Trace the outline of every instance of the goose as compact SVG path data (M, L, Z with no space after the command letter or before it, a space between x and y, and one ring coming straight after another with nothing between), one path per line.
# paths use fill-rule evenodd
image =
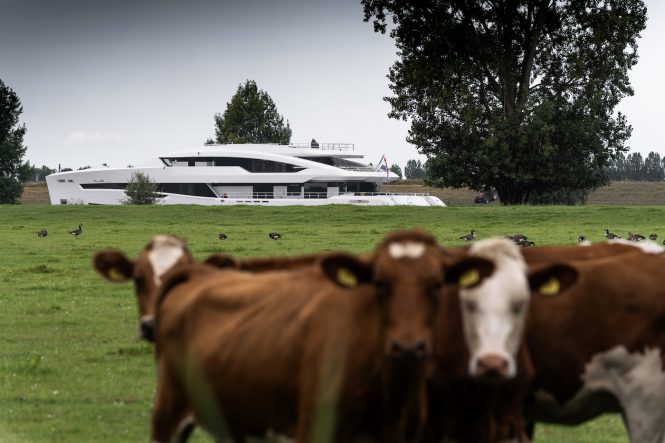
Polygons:
M219 233L218 238L221 240L225 240L229 237L224 233Z
M645 238L644 236L636 233L634 234L631 232L629 232L628 235L628 240L631 241L636 242L644 240Z
M69 233L76 237L80 236L82 233L82 224L79 224L79 225L78 229L72 230L73 231L68 231Z
M621 237L611 232L607 229L605 229L605 237L608 239L620 239Z
M658 235L655 233L653 233L649 235L649 239L653 241L657 240Z
M515 243L519 246L524 248L527 247L534 247L535 245L535 243L531 241L524 239L525 240L520 240L516 242Z
M460 240L471 241L475 239L475 230L472 229L469 234L459 237Z
M48 234L47 230L43 229L39 231L38 236L38 237L42 237L42 238L47 236Z
M277 240L281 239L281 234L280 234L276 232L271 232L268 235L270 239Z

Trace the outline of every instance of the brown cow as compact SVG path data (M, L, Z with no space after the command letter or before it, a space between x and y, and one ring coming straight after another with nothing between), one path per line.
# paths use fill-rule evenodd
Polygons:
M109 249L97 252L93 258L93 267L104 277L108 280L115 283L123 283L130 280L134 281L139 314L139 337L149 341L153 341L153 329L155 300L159 290L162 276L171 269L195 262L183 239L174 236L161 234L153 238L135 260L130 259L123 252L113 249ZM318 253L314 254L290 257L273 257L240 259L224 254L214 254L206 259L205 263L217 268L233 268L249 272L261 272L279 269L296 269L314 264L319 257ZM200 272L207 268L199 268Z
M576 271L568 266L551 266L530 274L519 249L510 241L503 239L490 239L477 242L467 252L468 256L486 259L492 264L491 273L479 268L454 265L447 270L446 278L460 283L458 287L446 288L440 305L435 328L434 370L431 381L431 418L425 441L438 442L445 436L459 442L487 443L505 440L528 441L524 431L522 407L533 373L522 332L528 310L530 294L534 291L546 291L553 295L571 286L576 280Z
M251 276L241 272L230 271L205 278L190 278L187 269L173 273L164 288L157 312L156 335L159 380L152 421L153 441L169 441L190 403L199 423L220 439L229 433L238 442L249 436L263 436L269 430L294 437L299 442L318 440L320 433L333 433L335 441L347 441L358 434L367 433L383 441L415 440L425 415L425 357L431 350L431 331L439 290L443 280L442 263L432 236L418 232L397 232L386 237L368 261L344 254L331 254L322 258L320 265L296 270L267 272Z
M152 342L153 322L155 298L160 286L164 274L175 267L192 263L194 260L184 241L177 237L169 235L157 235L147 244L136 260L132 260L119 250L109 249L97 252L93 258L93 267L104 277L110 281L117 283L123 283L130 280L134 280L139 316L139 336Z
M531 399L526 412L533 420L564 424L578 424L606 412L623 412L632 441L651 441L638 436L646 434L636 429L636 421L656 423L650 413L633 409L640 402L633 399L620 404L611 389L599 389L599 366L617 360L616 350L620 347L626 348L626 360L634 358L648 348L658 353L661 360L665 349L665 291L658 276L665 265L665 256L640 252L627 254L594 260L572 262L580 274L580 282L564 297L535 297L532 302L526 335L527 342L536 372ZM610 385L628 384L633 372L605 370L606 377L616 379ZM636 371L636 377L662 377L662 368L652 365L644 365L651 373L646 370ZM653 428L644 432L662 436L662 429ZM643 392L642 397L647 402L651 393ZM621 366L615 362L615 369Z

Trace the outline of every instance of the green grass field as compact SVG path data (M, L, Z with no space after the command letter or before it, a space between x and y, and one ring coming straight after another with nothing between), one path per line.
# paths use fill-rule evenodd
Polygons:
M369 251L385 233L395 229L418 227L431 231L443 245L460 244L458 237L475 228L480 237L524 233L539 245L574 243L581 233L593 241L602 240L604 227L623 235L630 231L646 234L655 232L665 239L665 207L477 207L423 208L405 207L377 208L333 206L313 208L291 208L163 206L146 207L58 206L0 206L0 398L0 442L146 442L155 380L151 346L137 340L137 313L131 285L110 285L91 269L91 255L100 248L117 247L133 257L155 233L170 233L186 237L195 257L201 260L214 252L224 252L241 256L283 255L326 250ZM539 426L536 442L627 442L619 416L607 416L578 428ZM75 228L83 222L83 236L75 239L66 232ZM266 233L276 230L284 235L281 241L271 241ZM210 441L201 431L196 433L194 441ZM221 230L230 236L224 243L216 238ZM37 238L39 229L48 229L47 238Z

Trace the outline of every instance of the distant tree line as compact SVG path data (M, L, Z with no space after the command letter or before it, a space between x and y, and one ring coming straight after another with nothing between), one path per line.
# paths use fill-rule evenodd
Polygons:
M622 153L618 154L615 159L611 161L608 170L608 176L611 181L623 181L627 180L636 181L648 181L653 182L665 180L665 159L655 152L650 152L644 159L640 153L634 152L626 156Z

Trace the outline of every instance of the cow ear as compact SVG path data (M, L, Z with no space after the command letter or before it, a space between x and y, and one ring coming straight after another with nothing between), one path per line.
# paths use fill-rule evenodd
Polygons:
M571 286L575 284L578 279L578 271L572 266L561 264L556 264L540 270L530 273L528 277L531 290L534 293L545 296L556 296L567 290Z
M105 278L110 281L118 283L125 282L129 280L133 277L134 263L122 253L116 250L109 250L111 249L102 251L96 253L93 258L93 267Z
M321 262L321 266L324 273L330 280L340 286L348 288L353 288L363 283L371 282L372 278L372 268L370 264L362 261L350 254L336 253L323 258Z
M214 267L222 269L229 268L240 268L238 261L234 258L228 255L224 254L212 254L203 262Z
M444 267L444 281L448 284L456 284L465 289L477 286L485 279L493 273L495 267L492 261L478 257L468 257Z

